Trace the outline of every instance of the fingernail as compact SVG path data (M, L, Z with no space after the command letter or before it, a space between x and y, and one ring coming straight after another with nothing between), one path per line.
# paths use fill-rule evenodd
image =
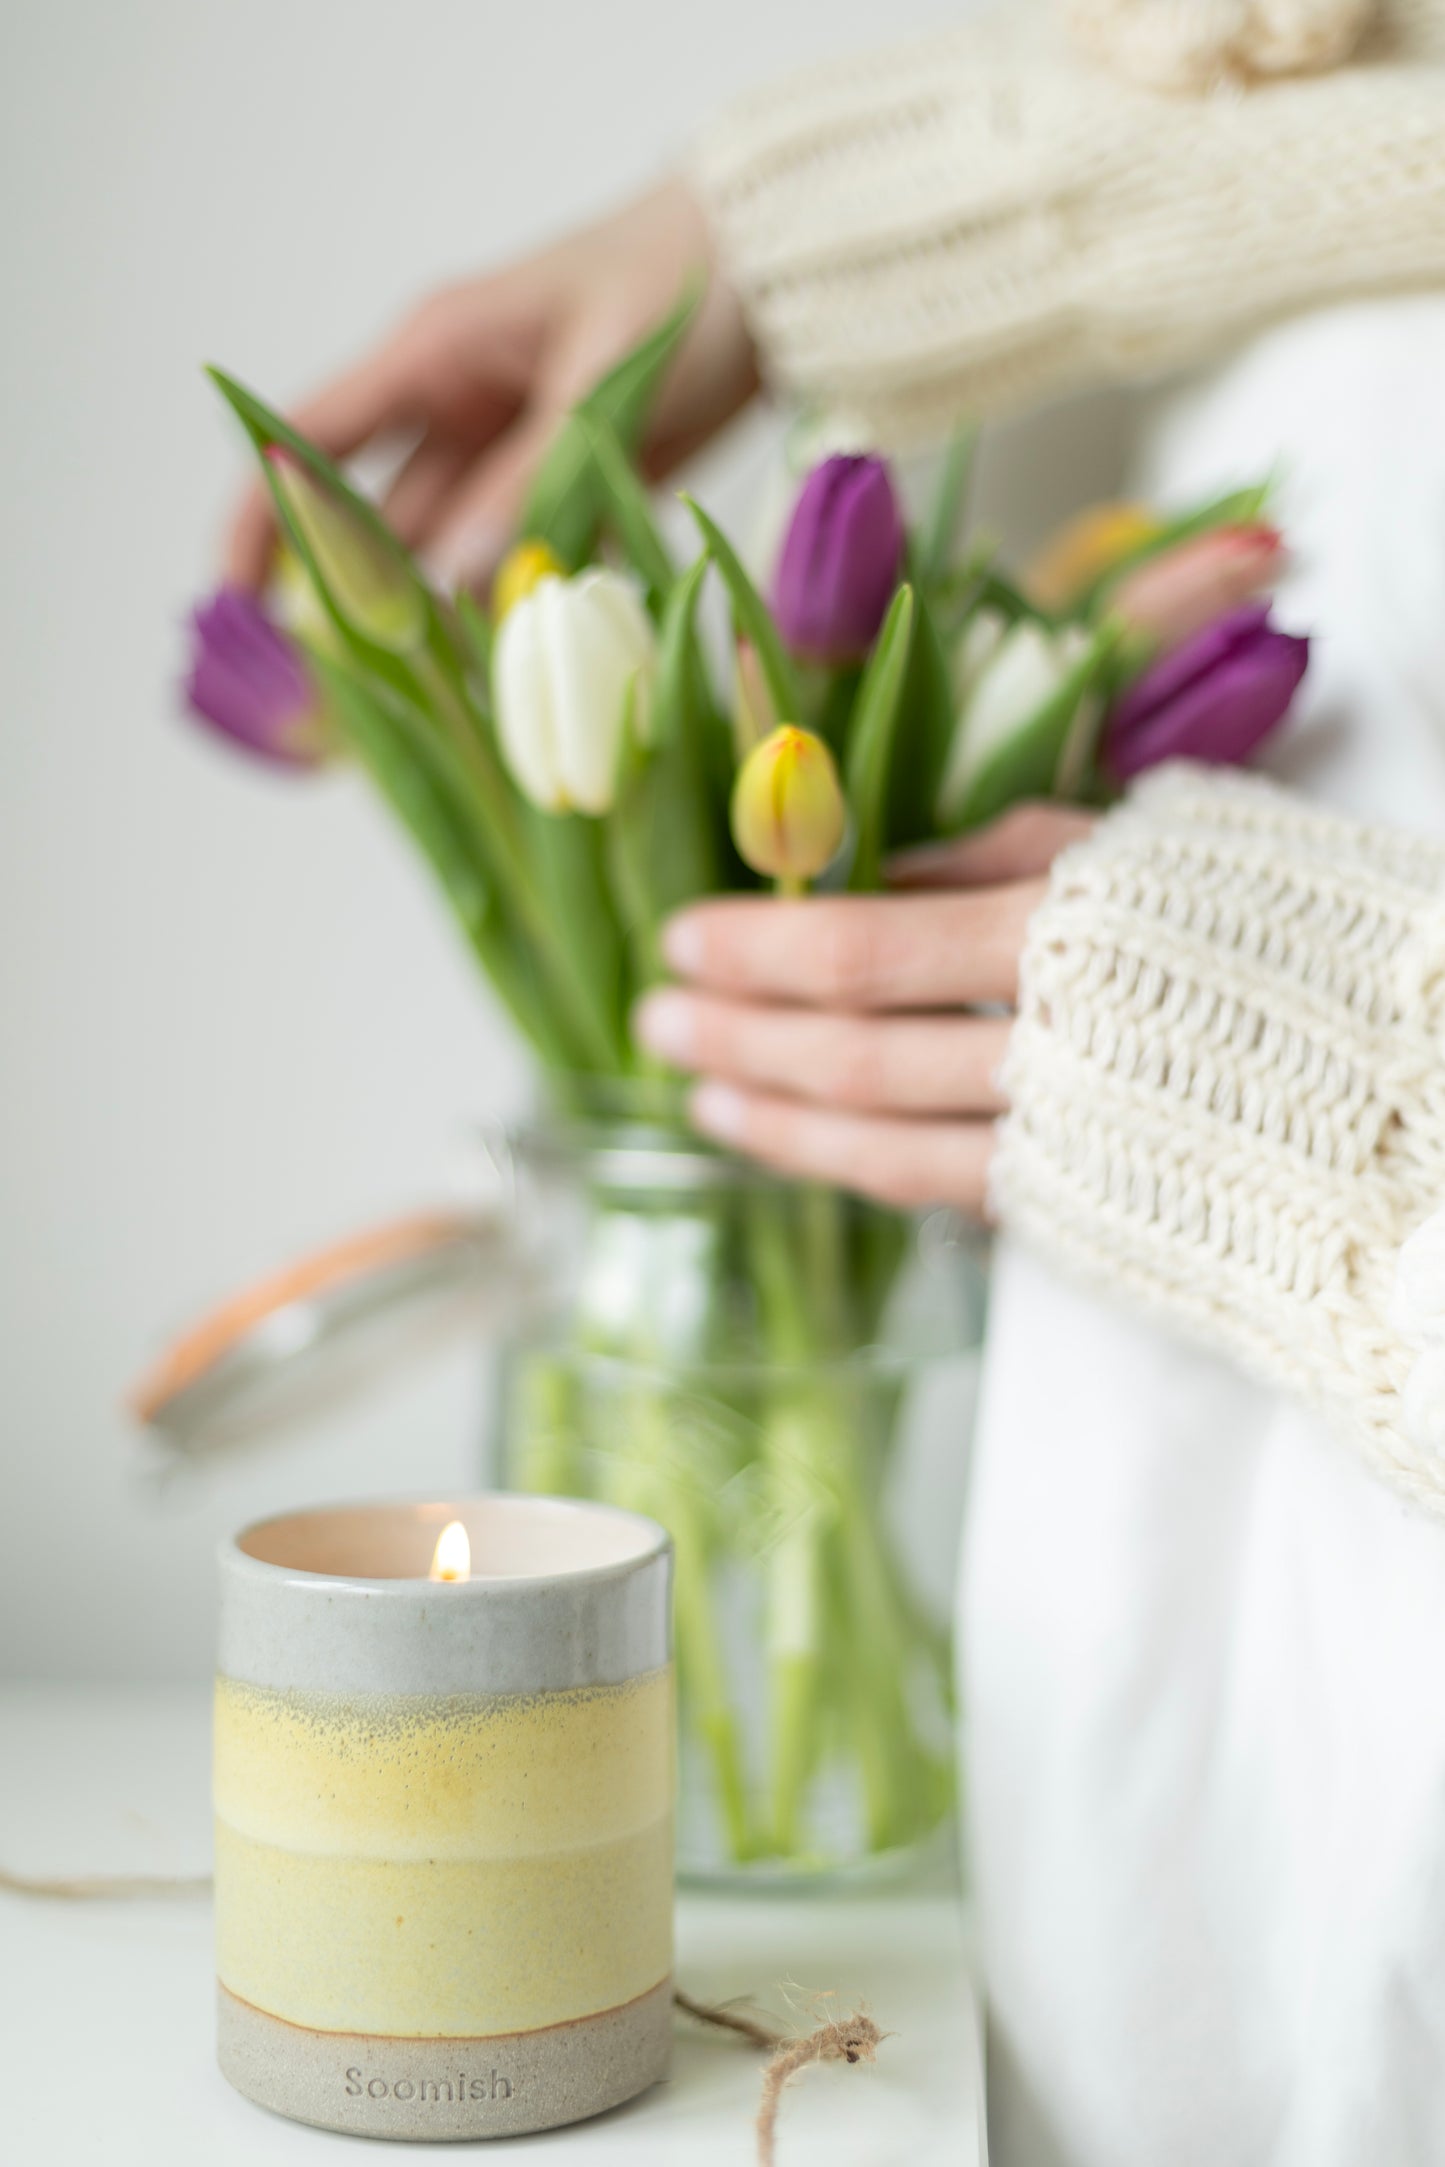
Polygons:
M745 1102L742 1094L729 1085L708 1081L692 1093L689 1102L689 1116L696 1127L719 1141L731 1144L741 1140L746 1126Z
M662 989L649 993L633 1011L633 1034L648 1051L680 1067L689 1066L693 1056L695 1038L693 1002L688 996L674 989Z
M664 957L670 966L684 976L694 976L700 971L703 960L703 936L700 922L694 913L685 911L671 919L663 930L662 945Z

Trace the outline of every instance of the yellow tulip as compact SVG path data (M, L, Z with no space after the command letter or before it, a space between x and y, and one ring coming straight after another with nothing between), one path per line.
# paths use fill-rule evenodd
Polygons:
M1041 607L1050 610L1063 609L1080 597L1118 563L1161 533L1161 522L1144 506L1127 502L1103 502L1086 510L1064 525L1036 555L1025 574L1024 585L1031 598Z
M566 567L546 542L534 539L524 539L513 546L504 557L496 574L492 590L492 607L494 622L500 624L516 604L532 592L545 577L566 577Z
M738 772L731 801L731 829L738 852L753 870L777 880L786 889L796 889L823 871L841 846L846 827L846 805L833 756L821 738L795 725L783 725L773 730L749 755Z

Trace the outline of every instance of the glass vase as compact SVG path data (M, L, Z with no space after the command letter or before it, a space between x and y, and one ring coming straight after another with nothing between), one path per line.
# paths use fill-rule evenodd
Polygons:
M950 1607L983 1317L984 1277L979 1239L945 1211L915 1222L825 1187L779 1182L632 1106L544 1120L513 1141L518 1221L538 1248L552 1297L544 1317L505 1348L500 1373L501 1479L514 1488L619 1502L661 1520L675 1541L680 1730L679 1869L685 1876L791 1879L888 1871L939 1832L952 1805Z

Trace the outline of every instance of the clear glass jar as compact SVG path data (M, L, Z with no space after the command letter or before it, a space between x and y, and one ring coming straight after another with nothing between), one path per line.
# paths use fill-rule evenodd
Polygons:
M543 1121L514 1140L518 1221L541 1252L540 1275L554 1292L545 1317L504 1350L498 1427L502 1479L515 1488L612 1500L657 1517L674 1536L680 1716L679 1870L688 1876L797 1878L864 1873L904 1860L946 1823L952 1796L950 1605L976 1385L985 1286L980 1239L945 1211L914 1222L825 1188L784 1183L707 1148L633 1098L626 1107Z

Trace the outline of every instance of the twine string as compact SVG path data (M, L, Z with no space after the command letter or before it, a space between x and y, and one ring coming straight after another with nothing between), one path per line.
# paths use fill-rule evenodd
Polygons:
M756 2125L758 2167L775 2167L778 2117L784 2091L790 2082L810 2065L838 2061L851 2066L875 2061L878 2046L886 2036L863 2007L842 2018L827 2016L810 2032L795 2034L781 2032L729 2006L715 2007L698 2003L676 1990L674 2002L691 2016L739 2036L752 2046L771 2051L763 2076ZM819 2004L833 1999L829 1994L813 1997Z
M810 2033L786 2034L733 2005L706 2005L675 1987L673 2004L692 2018L771 2055L763 2073L756 2127L758 2167L775 2167L777 2121L783 2094L789 2083L807 2067L828 2062L872 2063L884 2034L862 2007L842 2019L827 2017ZM0 1889L26 1898L68 1901L192 1897L212 1889L212 1877L136 1876L35 1877L20 1875L0 1866Z

